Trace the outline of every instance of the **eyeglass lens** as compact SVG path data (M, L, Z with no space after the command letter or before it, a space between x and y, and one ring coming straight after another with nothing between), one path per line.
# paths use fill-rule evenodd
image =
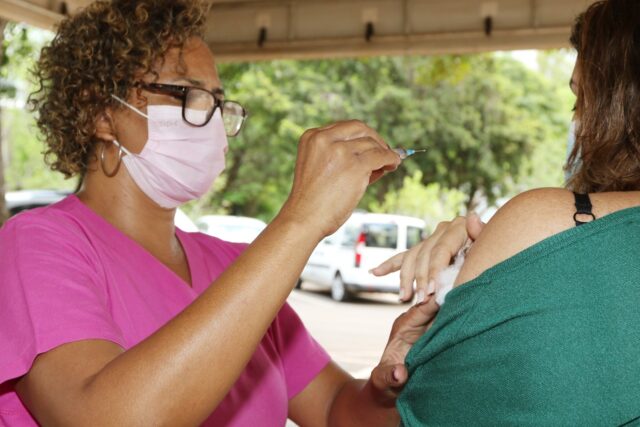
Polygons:
M222 115L225 128L226 132L228 136L235 136L239 133L242 126L246 117L245 109L239 104L232 101L228 101L223 103Z
M184 117L186 121L195 126L202 126L208 121L215 106L215 99L209 92L197 89L192 89L187 91L185 101Z
M196 88L192 88L186 92L185 102L184 117L186 121L195 126L202 126L206 124L213 114L216 104L216 100L210 92ZM222 110L221 112L226 133L229 136L236 136L239 132L245 119L246 113L241 105L232 101L224 101L222 104Z

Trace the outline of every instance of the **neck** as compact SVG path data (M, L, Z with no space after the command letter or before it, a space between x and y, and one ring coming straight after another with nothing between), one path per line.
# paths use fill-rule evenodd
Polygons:
M116 176L110 178L103 174L99 166L89 168L83 180L82 185L77 195L82 202L118 229L152 252L171 250L177 243L174 224L175 209L163 209L145 195L137 186L130 177L125 167L122 164Z

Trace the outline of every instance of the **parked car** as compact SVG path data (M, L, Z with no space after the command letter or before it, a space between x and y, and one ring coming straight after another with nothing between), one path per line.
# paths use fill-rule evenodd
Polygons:
M24 210L45 206L59 201L66 197L71 192L58 190L24 190L20 191L14 191L5 193L5 203L10 216L12 216Z
M57 202L68 196L72 192L59 190L23 190L5 193L5 201L10 216L15 215L24 210L46 206ZM188 232L198 232L198 228L190 218L181 210L177 209L174 221L175 225L182 230Z
M196 223L199 229L205 233L219 238L226 241L244 243L250 243L265 229L266 223L258 219L248 217L220 215L207 215L199 218Z
M420 242L426 224L422 219L405 216L382 214L354 213L349 219L337 232L321 241L312 254L301 275L300 287L302 281L309 281L327 288L331 291L331 297L337 301L347 301L355 292L399 292L399 273L393 273L383 277L375 277L367 271L394 255L410 248Z
M183 231L188 232L198 232L200 231L194 222L184 211L177 207L174 219L174 223L176 227Z

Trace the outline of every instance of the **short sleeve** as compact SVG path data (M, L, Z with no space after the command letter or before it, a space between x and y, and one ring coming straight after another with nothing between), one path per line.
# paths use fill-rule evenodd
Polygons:
M36 356L63 344L86 339L105 339L122 345L123 341L121 333L110 317L108 298L101 280L96 260L92 259L91 246L83 236L81 226L63 215L44 215L34 212L25 212L10 220L0 231L0 350L0 384L22 376L28 372Z
M289 305L285 304L271 326L273 334L283 365L287 389L288 399L292 399L306 387L327 365L331 359L328 354L306 329L298 315Z

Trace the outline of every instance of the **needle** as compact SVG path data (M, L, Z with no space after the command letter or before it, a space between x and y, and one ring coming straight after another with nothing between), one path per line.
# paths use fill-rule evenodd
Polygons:
M397 153L400 157L403 160L412 155L418 153L428 151L425 149L412 149L397 148L392 150Z

